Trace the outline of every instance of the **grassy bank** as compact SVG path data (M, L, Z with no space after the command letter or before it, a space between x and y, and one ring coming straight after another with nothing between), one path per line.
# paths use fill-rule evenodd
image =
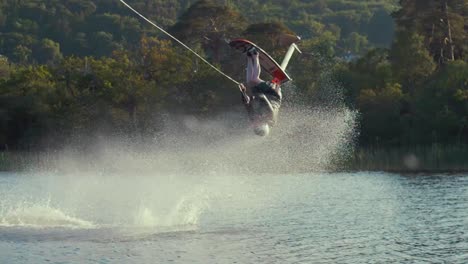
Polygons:
M421 146L390 148L379 147L359 148L345 161L340 163L341 170L348 171L380 171L395 172L416 173L421 172L434 173L443 172L447 173L456 172L468 172L468 145L443 145L435 144L431 146ZM51 155L46 153L14 152L0 152L0 171L18 171L38 167L44 168L48 167L52 164L54 159Z
M47 159L48 154L43 154L21 151L5 151L0 153L0 171L19 171L29 169L36 166L40 164Z
M21 169L26 161L25 154L17 152L8 152L4 151L6 152L0 152L0 171L4 171L19 170Z
M434 144L431 146L420 146L384 148L380 147L358 148L345 164L344 167L349 170L356 171L377 171L400 172L468 172L468 145L446 145Z

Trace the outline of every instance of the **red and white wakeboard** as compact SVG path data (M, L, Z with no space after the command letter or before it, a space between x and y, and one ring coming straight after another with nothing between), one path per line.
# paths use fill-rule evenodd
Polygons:
M249 40L243 39L235 39L230 41L229 45L233 48L242 52L245 52L253 47L258 51L259 55L259 61L263 69L269 74L273 77L273 82L280 84L282 84L292 80L288 75L274 59L270 55L255 44Z

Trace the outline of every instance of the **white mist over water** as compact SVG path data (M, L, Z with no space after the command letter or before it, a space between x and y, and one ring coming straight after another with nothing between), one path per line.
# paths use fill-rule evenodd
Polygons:
M49 153L45 162L31 166L29 176L14 180L19 182L14 189L0 188L1 197L5 197L0 204L0 226L53 227L78 228L145 228L166 230L197 230L203 220L203 215L209 213L214 203L232 196L241 198L251 209L260 208L274 201L275 194L268 186L268 178L270 174L333 170L335 162L350 152L353 145L356 113L340 105L307 107L292 104L286 101L281 111L279 121L269 137L262 138L254 135L250 128L246 128L246 116L242 108L237 112L225 113L208 120L199 120L191 116L166 118L166 128L156 136L137 143L130 139L102 138L90 141L92 147L80 148L70 147L58 153ZM290 85L290 91L296 88Z

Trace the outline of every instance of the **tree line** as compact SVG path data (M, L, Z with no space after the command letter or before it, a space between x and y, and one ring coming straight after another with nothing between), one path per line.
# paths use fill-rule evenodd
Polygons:
M362 126L361 144L424 145L435 143L456 144L468 142L468 26L468 0L424 1L410 1L400 0L400 9L392 14L397 28L394 41L389 49L374 49L358 60L345 66L339 75L348 93L348 100L359 109L362 114L361 126Z
M347 105L360 111L360 144L381 146L416 145L438 143L468 143L468 97L467 32L468 0L426 1L319 1L215 1L211 0L185 1L136 0L128 2L202 54L213 63L239 80L243 79L242 59L226 46L226 39L242 36L251 39L278 58L285 52L277 39L284 33L294 33L304 37L300 47L306 55L294 58L290 70L296 85L306 102L313 104L321 85L320 77L325 70L343 87ZM74 134L113 133L153 133L161 127L166 113L190 114L206 117L239 104L237 92L229 82L155 30L140 21L116 0L72 0L60 1L6 0L0 4L0 149L29 149L49 147L61 144Z
M156 36L157 32L140 21L118 1L110 0L5 0L0 3L0 53L16 63L37 63L42 64L59 60L64 56L91 56L95 57L110 56L113 50L135 47L142 35ZM312 38L326 34L337 41L332 48L342 52L349 50L357 53L363 52L372 45L389 46L392 39L393 23L389 13L395 6L395 1L388 0L358 1L321 1L282 1L260 0L249 1L231 0L213 0L206 3L227 7L233 13L242 14L242 17L252 23L279 21L284 23L305 38ZM196 1L187 0L128 0L130 4L149 18L165 28L173 26ZM206 16L208 20L204 21L206 27L213 21Z

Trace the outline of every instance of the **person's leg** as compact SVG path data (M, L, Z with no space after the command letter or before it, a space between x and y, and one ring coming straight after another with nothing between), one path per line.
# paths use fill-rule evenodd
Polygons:
M250 81L253 85L253 86L257 85L262 82L264 81L260 79L261 69L261 67L259 61L259 54L257 53L253 54L252 54L250 58L252 65L252 70L251 74Z
M247 57L247 61L246 76L246 82L247 86L251 86L250 85L252 79L253 67L253 63L251 57Z

